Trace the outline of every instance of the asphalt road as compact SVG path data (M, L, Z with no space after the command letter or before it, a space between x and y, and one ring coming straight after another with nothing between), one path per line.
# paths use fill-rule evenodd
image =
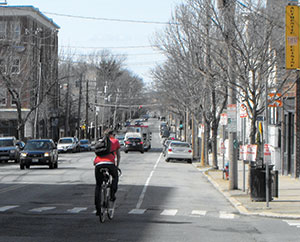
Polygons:
M300 229L291 221L258 217L241 216L230 204L207 180L204 175L192 165L184 162L165 162L161 154L161 141L158 135L158 121L151 120L150 124L153 132L152 149L144 154L137 152L122 153L121 167L123 174L120 179L115 216L112 221L106 220L103 225L95 215L94 200L94 172L92 162L94 154L90 152L60 155L58 169L51 170L46 167L39 166L26 170L20 170L16 163L0 164L0 241L6 242L31 241L37 242L60 241L90 241L153 242L224 241L300 241Z

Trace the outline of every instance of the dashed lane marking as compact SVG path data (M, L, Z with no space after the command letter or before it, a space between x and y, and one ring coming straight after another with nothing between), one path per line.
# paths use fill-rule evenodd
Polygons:
M200 210L193 210L191 214L191 216L205 216L207 212L208 211Z
M46 211L52 210L56 208L57 207L42 207L38 208L35 208L28 211L35 212L41 212L39 213Z
M177 214L178 210L176 209L165 209L161 214L161 215L168 216L175 216Z
M75 207L72 209L71 209L66 210L70 213L79 213L79 212L87 210L87 208L85 207Z
M234 219L235 215L231 213L227 213L226 211L220 211L220 216L218 216L222 219Z
M0 212L2 212L15 208L20 207L17 205L14 205L10 206L6 206L0 207Z
M300 220L282 220L285 222L289 225L292 226L296 226L294 227L300 228Z
M133 209L128 213L131 214L139 214L137 215L144 214L146 211L146 209Z

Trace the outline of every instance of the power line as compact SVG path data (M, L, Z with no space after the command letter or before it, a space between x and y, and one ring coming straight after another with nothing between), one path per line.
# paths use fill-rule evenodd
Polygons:
M62 45L58 47L63 48L69 48L86 49L129 49L146 48L154 48L159 46L157 45L152 45L136 46L124 46L108 47L95 47L79 46L66 46Z
M59 16L72 18L76 18L90 20L105 21L122 22L132 23L147 24L159 24L164 25L171 24L175 24L177 23L165 22L155 21L137 20L120 19L108 18L94 17L84 16L74 15L57 13L49 12L43 12L46 14L54 15Z

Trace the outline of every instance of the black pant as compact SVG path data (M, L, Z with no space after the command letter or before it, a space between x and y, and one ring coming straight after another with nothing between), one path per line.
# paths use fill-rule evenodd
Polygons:
M103 182L103 175L100 171L101 168L108 168L110 173L112 177L111 191L114 195L117 191L118 187L118 178L119 180L118 173L118 168L113 164L103 164L95 166L95 177L96 181L95 196L95 203L96 207L98 203L100 189ZM97 206L96 208L98 209Z

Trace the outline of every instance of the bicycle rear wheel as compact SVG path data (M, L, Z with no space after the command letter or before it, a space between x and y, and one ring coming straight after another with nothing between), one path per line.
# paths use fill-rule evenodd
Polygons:
M111 198L110 193L111 195L110 190L111 189L108 189L108 192L107 196L108 194L107 199L108 197L107 202L107 215L110 220L113 219L115 206L115 201L111 201L110 198Z
M99 218L101 223L104 223L105 220L106 206L107 201L106 200L107 195L106 194L106 189L101 186L100 197L100 209Z

